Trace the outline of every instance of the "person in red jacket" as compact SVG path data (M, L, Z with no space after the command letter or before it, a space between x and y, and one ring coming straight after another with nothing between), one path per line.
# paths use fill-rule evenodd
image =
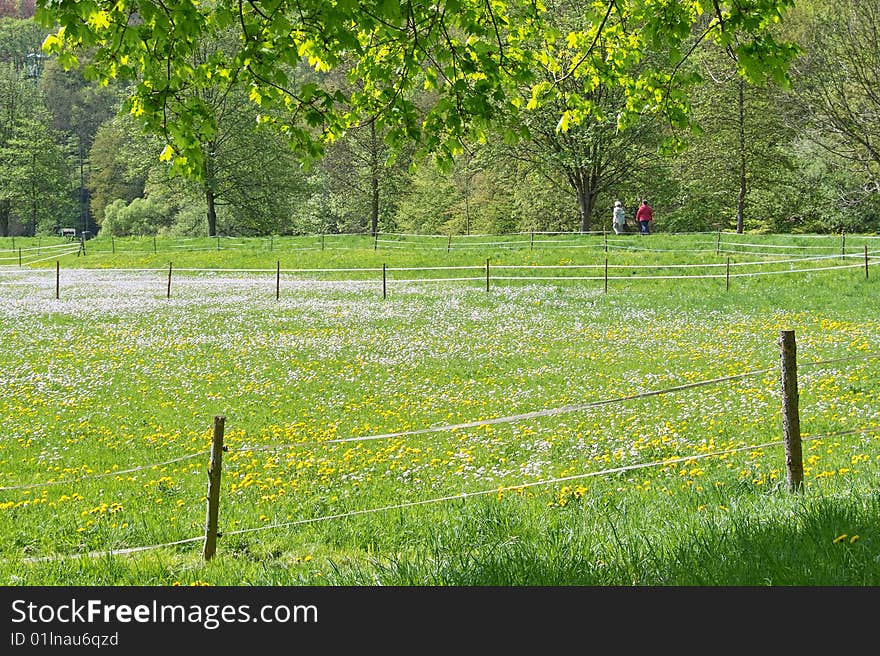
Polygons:
M640 234L650 234L649 228L649 224L653 219L653 209L648 203L647 199L643 199L642 203L636 213L636 219L640 228Z

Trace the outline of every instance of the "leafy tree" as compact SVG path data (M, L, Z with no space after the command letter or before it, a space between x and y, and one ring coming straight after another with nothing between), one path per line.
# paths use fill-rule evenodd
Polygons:
M25 227L25 234L54 233L62 223L66 225L75 214L70 173L66 154L56 141L47 121L38 116L21 118L16 124L5 146L0 148L0 195L10 203L11 209Z
M110 119L99 127L88 156L90 167L88 186L91 212L99 226L103 223L105 207L115 200L124 200L127 204L143 195L147 176L151 168L156 165L156 156L162 148L156 137L145 134L131 116L122 115Z
M11 63L18 71L26 71L29 77L39 77L42 60L44 56L41 52L41 45L46 36L46 30L30 19L0 17L0 63Z
M677 74L682 63L698 45L711 39L732 47L748 79L785 78L785 68L796 49L776 41L768 29L794 0L681 0L613 0L583 4L583 26L564 34L552 24L547 8L532 0L411 0L405 3L371 0L328 3L324 0L219 1L206 3L119 0L82 3L39 0L37 14L45 26L61 28L45 42L46 52L57 53L65 66L76 66L77 56L87 49L94 55L85 68L89 76L104 80L118 78L135 80L126 107L169 140L165 156L193 176L205 175L203 143L217 132L217 109L192 92L214 88L220 79L245 89L265 120L289 136L304 157L319 155L325 142L337 139L352 126L375 120L377 128L393 146L416 142L449 164L468 135L480 140L496 117L499 106L512 109L517 87L533 83L530 104L537 106L564 95L567 103L559 128L582 123L594 113L589 97L563 88L564 79L592 80L587 90L600 86L622 88L626 101L617 121L624 128L639 114L656 112L678 128L688 123L687 78ZM238 44L234 50L218 50L197 64L192 55L207 42L233 30ZM333 84L325 85L326 74L355 57L349 76L360 83L346 94ZM433 92L432 103L424 113L416 106L415 88ZM647 51L668 53L667 61L646 65L641 54ZM534 64L539 61L555 75L549 80L534 80ZM168 112L177 96L186 89L193 101ZM311 75L300 74L303 61L315 72Z
M39 103L33 85L23 78L18 70L11 64L0 64L0 148L7 152L16 138L22 122L34 109ZM10 232L10 223L13 211L13 201L17 196L18 192L13 181L6 176L0 179L0 236L8 236Z
M90 173L90 162L88 158L97 130L107 119L116 114L120 105L120 91L116 85L104 85L87 81L80 70L67 71L60 67L56 58L49 58L45 63L39 82L44 102L52 117L52 126L58 132L66 136L69 150L77 168L79 205L79 229L92 231L97 228L89 209L90 201L87 183Z
M679 230L710 230L734 228L739 232L749 229L765 229L770 218L786 210L774 198L773 188L786 185L794 164L787 147L795 135L793 127L785 118L781 90L775 85L749 85L737 74L736 63L723 49L708 49L693 62L699 67L705 83L693 96L694 119L699 128L691 139L691 147L668 165L675 180L669 226Z
M396 210L396 199L402 186L408 182L408 168L412 161L409 149L393 155L379 132L374 120L365 125L350 129L337 141L328 146L319 166L325 177L331 195L338 197L340 210L332 222L336 232L368 232L374 236L380 229L387 231L393 230L393 216Z
M440 170L430 158L425 163L414 170L409 188L399 202L395 223L404 232L427 234L449 234L454 231L448 226L455 218L460 205L453 178L445 172Z
M804 135L824 151L822 158L831 168L824 184L831 185L838 214L850 215L849 220L836 219L837 228L860 229L865 226L879 228L876 211L877 200L880 195L880 96L877 92L880 67L880 5L870 0L847 0L843 2L815 2L804 29L804 56L798 59L794 67L795 87L790 116L806 124Z
M575 197L578 217L577 228L584 233L592 229L594 211L600 195L613 196L634 173L656 157L657 136L660 131L645 120L624 130L618 130L616 115L623 109L624 95L617 87L600 87L588 91L580 90L581 97L589 100L596 118L561 130L557 129L558 117L568 111L558 100L522 115L523 126L529 136L514 143L507 150L508 156L531 165L552 186L565 186Z
M168 228L171 223L171 217L166 204L155 198L137 198L127 205L123 199L118 199L109 204L105 209L104 215L103 230L114 236L143 236L156 235L163 227Z
M556 183L548 184L546 177L535 167L517 162L507 162L506 167L507 179L511 179L511 201L513 205L513 212L517 219L517 231L535 231L566 232L571 230L573 225L578 225L579 218L575 207L571 202L571 191Z

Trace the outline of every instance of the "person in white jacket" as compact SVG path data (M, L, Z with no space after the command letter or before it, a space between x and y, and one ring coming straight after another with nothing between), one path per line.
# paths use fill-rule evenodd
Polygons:
M615 201L613 212L613 219L612 223L615 234L623 234L626 230L626 222L625 211L620 200Z

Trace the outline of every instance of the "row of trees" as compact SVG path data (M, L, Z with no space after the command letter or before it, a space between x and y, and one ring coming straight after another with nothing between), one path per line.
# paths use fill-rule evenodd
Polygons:
M625 84L649 77L619 77L620 84L597 83L599 76L564 74L563 47L528 62L529 75L512 74L504 102L492 87L460 95L478 129L456 134L458 149L436 140L440 158L425 156L425 136L406 127L419 121L436 121L439 95L424 67L425 82L394 109L414 114L395 125L375 111L332 132L322 109L334 97L351 99L367 92L371 77L354 72L363 64L343 52L332 67L316 64L314 53L288 65L287 77L296 80L299 104L292 107L313 130L309 139L290 139L291 123L258 95L270 87L247 86L217 63L235 57L240 41L232 30L213 35L179 56L189 70L212 76L209 84L181 84L163 102L164 121L147 120L160 112L131 100L137 81L86 80L82 66L66 70L69 54L47 55L40 47L51 31L32 20L32 5L5 2L0 10L0 126L0 234L47 234L64 227L115 234L286 234L347 232L492 233L528 230L588 231L610 226L610 207L619 198L632 213L641 197L650 198L661 230L872 231L880 230L880 100L875 89L880 62L880 6L869 0L810 0L788 10L771 32L779 43L790 41L801 47L789 69L791 85L780 72L787 62L763 68L749 61L745 38L738 48L736 31L717 43L701 42L701 30L711 30L712 15L697 18L681 43L688 56L673 55L667 42L640 53L633 70L658 71L670 60L677 79L692 82L687 96L656 86L664 111L652 111L647 100L633 110L634 91ZM559 34L585 34L583 2L549 2L549 25ZM447 107L442 122L426 139L450 129L452 109ZM330 136L319 149L310 137L323 129ZM195 144L190 152L176 146L184 132ZM690 111L691 121L678 121L676 103ZM193 129L193 116L211 118ZM633 55L605 52L606 60Z

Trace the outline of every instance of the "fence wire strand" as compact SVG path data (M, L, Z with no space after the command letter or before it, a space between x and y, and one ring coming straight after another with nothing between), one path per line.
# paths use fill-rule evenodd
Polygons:
M245 534L298 526L326 521L347 519L353 517L367 515L489 495L499 495L531 488L655 467L664 466L713 457L783 445L783 439L770 442L654 461L643 463L638 463L607 469L493 488L389 505L255 527L218 532L217 537ZM195 542L204 541L203 535L169 542L136 547L71 554L62 554L22 559L26 563L32 563L81 558L95 559L136 553ZM849 434L873 432L880 432L880 425L831 433L805 437L801 441L811 441Z

